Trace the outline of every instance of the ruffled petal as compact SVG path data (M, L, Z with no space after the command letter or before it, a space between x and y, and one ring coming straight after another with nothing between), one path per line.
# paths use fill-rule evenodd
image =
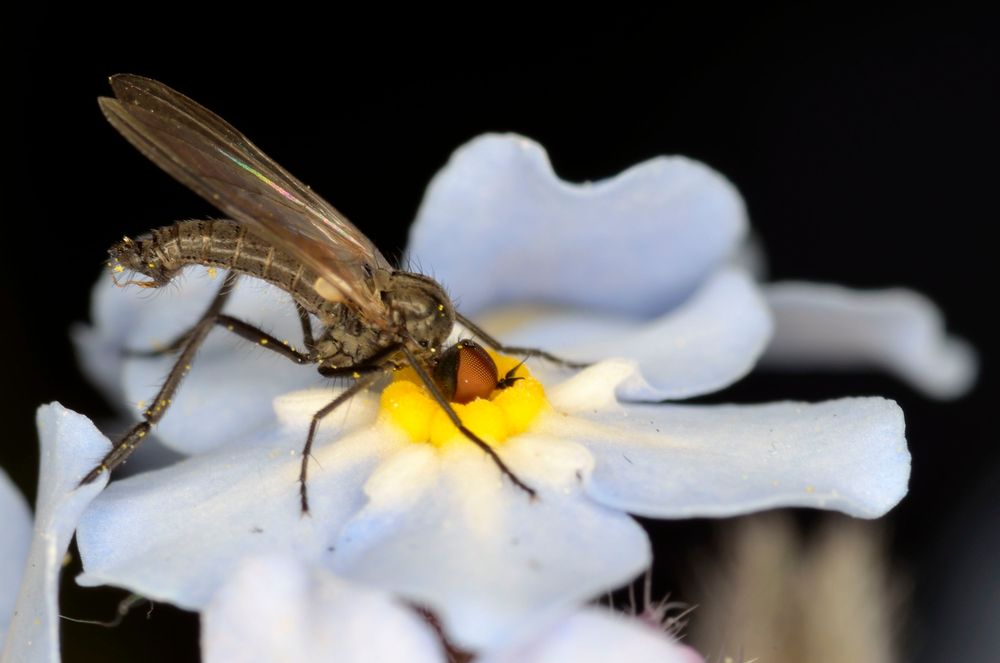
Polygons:
M224 272L210 278L205 267L188 267L176 283L153 292L136 287L118 288L105 276L94 289L93 326L78 326L73 332L84 371L117 403L129 408L137 419L142 409L149 406L177 358L175 354L152 358L122 358L122 349L145 350L163 346L190 328L200 318L223 281ZM201 453L248 434L273 419L272 400L281 394L319 384L322 380L312 366L300 366L219 328L210 333L156 431L157 437L173 449L187 454ZM288 293L260 281L244 277L238 284L224 312L257 326L292 345L301 347L302 332L297 314Z
M605 361L549 393L554 407L568 416L540 421L540 428L550 434L556 430L586 446L595 457L594 469L586 483L586 493L601 504L644 516L666 518L728 516L782 506L804 506L838 510L857 517L874 518L884 514L906 494L910 465L901 410L894 402L880 398L848 398L813 404L790 402L745 406L620 405L609 398L608 390L594 387L602 371L611 384L633 369L628 365Z
M593 312L545 309L510 309L485 315L480 321L486 330L512 345L542 348L565 358L583 361L620 357L635 361L641 369L616 387L618 398L631 401L655 401L686 398L713 392L729 385L746 375L753 368L769 341L772 329L770 312L755 283L742 270L730 269L714 274L681 306L653 320L643 321Z
M345 528L333 559L334 571L346 577L383 588L430 607L437 615L450 639L460 647L476 650L496 647L531 622L544 619L629 581L650 563L649 541L641 527L626 515L595 505L583 495L579 483L591 464L590 456L580 446L557 437L520 437L509 440L497 450L514 471L539 492L535 501L502 477L494 465L472 444L457 444L440 453L425 445L410 445L380 467L367 486L370 502Z
M478 659L479 663L562 663L568 661L575 663L604 663L610 661L655 661L659 663L704 663L704 659L692 649L679 643L667 634L639 620L597 608L586 608L555 624L530 644L513 649L509 649Z
M634 166L614 177L594 183L572 184L557 178L542 146L522 136L485 134L459 148L429 186L410 235L408 254L417 267L424 266L455 295L461 309L469 315L503 303L543 302L645 316L659 314L683 301L736 247L748 228L745 207L739 193L727 179L701 163L682 157L659 157Z
M311 415L332 399L334 392L321 390L290 395L276 404L283 422L224 448L187 459L171 467L114 482L83 516L77 539L85 571L77 580L82 585L110 584L125 587L143 595L193 609L203 607L238 560L248 555L274 552L287 553L306 560L321 562L331 554L340 528L364 503L362 487L382 454L400 443L380 427L371 427L376 405L371 397L358 396L342 414L330 415L319 429L309 470L310 516L301 516L298 481L301 453Z
M240 563L203 613L202 649L206 663L259 663L301 661L373 662L442 663L446 660L438 639L427 623L384 593L356 586L315 567L311 568L289 557L268 556L249 559Z
M0 469L0 522L3 528L3 535L0 539L0 651L2 651L3 641L15 607L15 601L24 571L31 540L32 524L31 513L26 500L7 475Z
M26 567L17 600L17 607L10 624L2 655L3 661L59 661L59 620L58 599L59 577L64 558L81 513L107 483L107 474L103 475L91 484L77 488L79 482L110 449L110 443L87 418L54 403L39 408L36 417L41 446L40 474L34 531L28 558L31 562Z
M776 319L775 335L764 357L765 366L807 370L819 368L853 369L874 368L888 371L929 396L943 399L956 398L967 392L975 382L978 361L972 347L962 339L947 335L942 314L935 304L919 293L904 289L861 291L830 284L798 282L786 282L767 286L766 295Z

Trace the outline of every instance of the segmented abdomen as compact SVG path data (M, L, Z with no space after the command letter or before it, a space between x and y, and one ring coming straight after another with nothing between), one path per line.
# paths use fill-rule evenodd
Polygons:
M251 233L245 227L230 220L190 220L178 222L155 230L134 240L126 238L112 247L109 251L113 259L125 269L143 274L159 286L168 283L183 266L195 264L231 270L270 282L288 292L309 311L322 317L341 314L342 304L326 300L314 288L317 278L315 272L301 262Z

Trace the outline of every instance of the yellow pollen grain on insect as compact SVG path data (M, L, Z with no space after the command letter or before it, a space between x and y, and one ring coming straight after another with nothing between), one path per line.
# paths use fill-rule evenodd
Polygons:
M217 272L216 268L212 267L208 267L207 272L208 276L213 279L217 277Z
M268 343L268 339L264 338L263 338L258 342L262 345L267 345Z
M124 268L121 264L117 264L113 267L113 271L116 273L120 273L124 272Z
M147 264L148 268L153 269L156 267L155 263L151 262Z
M496 390L487 398L479 398L467 404L451 403L452 407L464 425L491 446L500 444L510 437L524 432L529 429L540 413L549 407L543 386L521 365L514 374L521 378L505 389ZM465 444L469 441L427 391L412 368L406 367L395 372L392 382L381 393L381 415L406 432L411 441L428 443L441 448L457 443ZM517 359L491 353L502 377L519 363Z

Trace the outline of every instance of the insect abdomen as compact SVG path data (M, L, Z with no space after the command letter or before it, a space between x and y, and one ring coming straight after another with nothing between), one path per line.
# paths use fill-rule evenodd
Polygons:
M195 264L231 270L270 282L292 294L306 309L318 314L330 310L335 304L323 298L314 288L316 276L307 266L254 235L241 225L229 220L187 220L154 230L134 240L127 238L111 247L112 267L115 271L130 270L150 277L149 287L167 284L184 266Z

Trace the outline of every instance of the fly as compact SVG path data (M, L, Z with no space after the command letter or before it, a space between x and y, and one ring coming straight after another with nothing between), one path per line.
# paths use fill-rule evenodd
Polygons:
M355 379L348 388L313 415L302 453L299 479L301 512L309 513L307 483L309 454L320 422L342 404L399 368L409 365L461 433L480 448L515 486L534 498L536 491L521 480L489 445L464 425L448 401L465 402L514 383L513 371L501 378L490 356L469 339L447 349L443 347L456 322L497 351L541 357L572 368L582 366L534 349L504 346L455 310L441 286L426 276L393 268L369 239L333 207L272 160L224 120L187 97L157 81L133 75L115 75L109 80L116 98L99 97L100 108L111 125L150 160L229 216L229 220L181 221L133 239L125 238L109 249L116 284L155 288L168 284L185 266L197 264L229 270L221 287L197 324L162 350L134 354L150 356L174 351L180 355L143 417L80 482L86 484L123 463L162 417L207 335L217 325L300 364L316 364L322 376ZM249 323L223 313L224 305L241 275L264 279L290 294L301 321L304 352L296 350ZM146 279L119 281L118 276L126 271ZM319 320L323 331L313 335L312 316Z

